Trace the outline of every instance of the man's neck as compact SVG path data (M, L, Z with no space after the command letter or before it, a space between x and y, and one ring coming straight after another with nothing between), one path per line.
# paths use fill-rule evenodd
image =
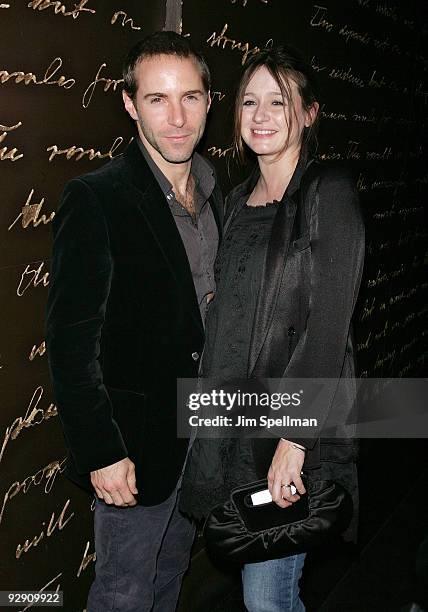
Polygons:
M144 146L153 160L171 184L176 197L186 197L187 190L191 167L191 159L182 163L172 163L165 160L159 152L140 134L140 137Z

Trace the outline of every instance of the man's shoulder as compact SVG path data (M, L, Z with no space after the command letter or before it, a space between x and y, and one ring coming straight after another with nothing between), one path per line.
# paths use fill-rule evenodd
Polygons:
M84 183L93 188L98 188L105 185L110 185L119 178L124 167L125 163L123 154L119 154L109 161L96 169L73 178L70 182L75 181L79 181Z
M120 194L125 193L125 190L119 187L127 180L124 171L126 164L124 154L120 154L96 169L74 177L67 181L63 189L60 199L60 203L57 212L65 211L71 207L76 208L92 203L92 206L103 211L104 215L109 213L112 208L112 204L120 199Z

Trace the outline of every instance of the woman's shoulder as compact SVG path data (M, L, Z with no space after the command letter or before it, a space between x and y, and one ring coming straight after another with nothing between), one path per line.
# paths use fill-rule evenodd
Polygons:
M246 181L240 183L234 187L229 191L225 197L225 202L228 204L236 202L239 198L241 194L244 187Z
M351 170L347 165L337 162L314 159L307 169L304 176L309 173L314 180L318 180L320 184L324 188L333 187L338 188L342 187L347 189L351 188L352 190L356 185L356 178Z
M226 196L224 201L225 219L226 220L230 217L231 213L243 203L243 199L246 200L249 193L249 187L251 176L250 177L237 185L230 190Z
M258 165L259 164L255 164L246 178L231 189L226 196L225 201L229 206L234 204L245 194L250 194L256 183L258 179L260 172Z
M362 217L362 213L356 178L354 172L346 165L339 163L314 160L312 164L312 177L317 178L316 191L319 197L313 198L308 198L307 204L313 212L319 215L323 214L334 215L337 223L343 218L348 224L351 218L360 223Z

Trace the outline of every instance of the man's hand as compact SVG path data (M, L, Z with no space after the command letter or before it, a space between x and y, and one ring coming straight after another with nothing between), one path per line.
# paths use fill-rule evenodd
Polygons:
M288 507L300 499L300 495L296 493L292 496L290 487L281 486L293 483L300 494L304 494L306 490L304 486L300 475L305 457L304 451L293 447L289 441L281 439L278 444L268 474L268 486L274 502L282 508Z
M129 458L125 458L109 466L91 472L91 481L98 497L103 500L108 504L122 507L129 506L133 506L137 504L134 494L138 493L136 486L135 469L135 465Z

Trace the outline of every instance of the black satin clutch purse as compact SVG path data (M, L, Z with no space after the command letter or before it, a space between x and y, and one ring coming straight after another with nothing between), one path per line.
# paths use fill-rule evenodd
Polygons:
M341 534L349 524L352 517L353 506L351 496L341 485L330 480L313 480L302 474L302 479L307 492L299 500L287 508L281 508L273 502L256 505L252 504L251 495L268 488L266 479L244 485L233 490L228 501L215 507L208 516L204 528L207 553L216 560L242 564L269 560L305 552L326 542L331 536Z

